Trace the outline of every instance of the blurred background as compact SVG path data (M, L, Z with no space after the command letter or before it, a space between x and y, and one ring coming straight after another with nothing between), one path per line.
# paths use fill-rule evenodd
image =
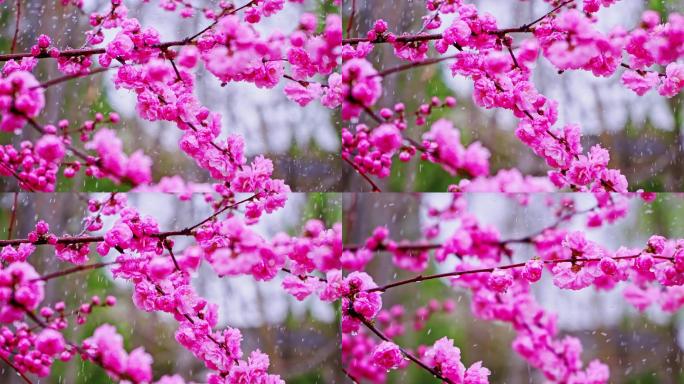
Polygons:
M684 384L684 317L682 311L672 315L652 307L640 314L622 298L623 283L608 293L591 288L580 291L562 291L554 286L546 273L542 280L533 286L533 294L544 308L558 315L559 335L574 335L581 340L584 348L582 359L586 363L597 357L611 368L611 383L636 384ZM431 344L443 336L453 338L460 349L466 366L480 360L492 371L491 383L523 384L545 382L541 374L529 366L511 348L514 333L508 324L473 319L468 295L465 291L451 288L446 280L438 279L386 291L383 295L383 308L388 309L396 303L405 306L408 319L417 308L428 304L431 299L452 299L457 305L451 314L439 313L431 317L422 331L412 332L412 321L407 321L407 334L397 339L400 345L410 348L423 344ZM443 207L451 200L448 194L344 194L343 201L344 244L360 244L368 237L376 226L388 226L392 240L417 240L421 238L421 228L426 222L428 205ZM620 246L642 247L653 233L680 239L684 234L684 194L660 194L655 202L648 205L637 199L632 199L629 216L608 227L586 231L588 238L614 251ZM536 232L552 224L555 220L546 205L547 200L571 196L562 194L532 194L528 206L522 206L513 198L500 194L467 194L468 208L482 223L496 226L503 239L522 237ZM379 285L417 275L394 267L389 253L378 253L366 270ZM419 368L412 366L406 370L390 373L388 383L431 383L436 381ZM531 258L535 255L528 245L511 246L514 251L514 262ZM579 210L596 205L593 196L574 194ZM455 230L458 223L443 223L442 237L433 241L439 243ZM425 274L452 271L449 265L437 266L432 262ZM568 228L583 229L586 216L580 216L568 224Z
M545 59L540 58L532 78L540 92L559 102L559 126L569 123L578 123L582 128L584 149L600 142L611 154L611 167L620 169L627 178L633 191L639 188L654 191L684 191L684 153L682 133L684 118L681 94L671 99L663 98L653 91L640 98L620 84L621 69L610 78L593 78L592 74L581 71L567 71L560 76ZM413 111L432 96L445 97L451 95L456 97L459 106L450 110L439 109L433 112L427 126L417 127L411 120L407 136L418 140L429 127L429 123L440 118L448 118L460 130L464 144L479 140L492 154L490 165L493 174L500 169L516 167L528 175L545 176L548 166L513 135L518 121L511 112L502 110L486 110L475 105L472 99L472 82L464 78L452 78L447 62L426 66L383 77L384 94L375 107L390 107L398 102L404 102L408 111ZM418 32L421 28L422 16L426 15L425 1L393 1L355 0L357 10L352 36L364 36L379 17L387 21L391 32L398 34ZM407 164L395 161L391 176L377 183L383 191L445 191L448 185L458 181L438 165L417 161L418 157ZM606 31L619 24L630 30L639 24L642 12L647 9L657 10L665 19L670 12L684 12L684 0L622 0L598 13L598 29ZM489 12L497 18L500 28L515 27L540 17L552 8L542 0L467 0L483 12ZM378 71L407 63L394 57L390 44L380 44L368 58ZM344 191L370 191L369 185L350 166L344 165ZM344 0L343 7L345 29L351 9L352 0ZM452 14L442 18L442 28L431 33L438 33L451 24ZM428 55L435 58L437 53L432 47Z
M274 177L285 179L293 191L336 191L340 180L339 139L332 111L315 102L303 108L287 99L282 92L283 82L273 89L259 89L251 84L230 83L222 88L219 80L198 65L196 91L199 101L212 110L222 113L223 139L229 134L238 133L244 136L249 158L261 154L274 161ZM46 107L37 120L44 124L68 118L76 128L99 112L118 112L123 122L109 127L115 129L124 143L124 151L129 154L140 148L154 160L152 168L154 183L164 176L181 175L186 181L198 183L211 181L207 172L200 168L177 147L182 132L170 122L151 122L138 118L135 109L135 95L126 90L116 90L110 80L111 72L70 81L48 88L46 95ZM61 1L21 0L20 36L16 52L28 51L40 34L48 34L53 40L53 45L61 49L81 47L85 41L84 32L89 29L88 18L72 5L63 6ZM211 23L198 11L203 8L218 9L218 0L185 0L197 10L194 17L184 19L179 16L180 9L172 13L160 9L161 1L125 0L130 16L138 18L142 26L158 28L162 41L177 40L190 36ZM269 34L279 31L288 33L296 28L301 14L307 11L318 15L322 26L327 14L339 12L330 0L307 0L300 4L287 2L283 11L257 24L260 33ZM128 189L125 185L117 186L108 180L85 177L82 172L77 178L70 180L60 177L57 191L107 191ZM9 52L14 31L15 1L4 1L0 6L0 52ZM40 82L64 76L57 70L55 60L42 60L35 72ZM37 133L27 127L18 135L0 132L0 144L15 143L37 137ZM95 11L106 12L110 9L110 0L85 0L83 9L88 14ZM0 181L0 191L14 191L18 188L14 179L2 177ZM105 30L106 41L115 34ZM235 0L237 6L245 2ZM99 67L95 59L93 68ZM76 147L80 143L75 135Z
M282 275L269 282L257 282L251 278L218 278L208 265L203 265L192 281L198 293L219 306L219 327L228 326L239 328L244 336L243 351L247 353L258 348L271 358L271 373L278 374L290 384L343 383L339 360L338 316L334 306L314 298L299 302L281 289ZM134 306L131 299L132 285L114 279L108 269L73 274L47 282L45 304L64 300L70 309L94 296L114 295L119 300L113 308L96 308L84 326L69 328L66 334L69 339L80 341L90 336L97 327L104 323L113 324L124 338L127 351L142 345L154 358L153 372L155 379L165 374L179 374L188 381L205 382L206 373L201 362L174 340L176 322L168 314L146 313ZM37 218L45 220L54 234L74 234L80 232L89 194L19 194L14 238L23 238L34 228ZM295 235L300 233L306 220L314 218L323 220L328 227L341 220L341 195L313 193L309 194L291 194L285 207L270 215L256 225L256 230L268 239L280 231ZM144 215L151 215L157 219L162 230L181 228L197 223L211 214L211 209L198 194L190 201L182 202L171 195L149 194L128 194L129 201ZM35 383L108 383L112 382L98 366L74 358L70 363L56 362L51 376ZM29 260L40 274L68 268L66 264L58 261L48 247L39 247ZM0 238L7 238L9 219L14 199L14 193L0 194ZM2 366L0 370L0 382L9 384L24 383L12 370ZM175 238L178 252L189 245L189 238ZM100 259L93 248L90 258L93 263ZM104 229L113 223L106 221Z

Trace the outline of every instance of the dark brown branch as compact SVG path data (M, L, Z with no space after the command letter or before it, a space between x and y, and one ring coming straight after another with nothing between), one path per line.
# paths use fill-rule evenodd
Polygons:
M22 178L18 173L7 164L3 163L5 162L0 162L0 166L1 166L12 174L13 177L17 179L18 183L21 188L22 186L27 189L31 192L35 192L35 189L32 188L29 183Z
M54 272L33 279L30 281L46 281L79 272L103 268L112 265L118 264L118 262L102 262L82 265L58 271Z
M99 242L105 241L103 236L87 236L83 237L69 236L64 236L57 239L57 244L79 244ZM31 242L28 238L20 239L0 240L0 247L12 245L13 246L25 243L30 243L36 245L43 245L48 244L47 239L40 239L35 242ZM183 230L164 232L148 235L150 236L160 238L174 236L189 236L194 235L193 231L184 228Z
M396 36L395 42L405 43L426 41L442 39L443 35L441 34L415 34L417 35L412 35ZM371 41L368 38L362 37L358 38L350 38L342 40L342 44L348 44L353 45L357 44L361 42L370 42L374 44L388 43L388 41L383 38L378 39Z
M14 192L13 202L11 215L9 221L8 236L7 238L8 240L12 238L13 231L16 218L16 214L18 203L18 192Z
M352 161L343 155L342 158L343 160L353 167L355 171L365 179L371 186L373 192L381 192L381 190L373 180L364 172Z
M576 216L589 213L599 208L598 204L582 210L578 210L561 215L551 224L535 232L522 237L508 239L497 241L491 241L487 243L493 245L497 245L502 247L506 245L515 243L520 244L526 244L533 243L535 238L548 230L554 229L564 222ZM437 249L443 247L443 244L427 243L411 243L407 244L398 244L396 247L397 250L406 251L425 251ZM343 250L355 251L365 246L361 244L347 244L343 246ZM383 251L388 249L384 244L381 244L374 250L379 251Z
M384 77L388 75L403 71L408 70L419 67L435 64L444 61L456 58L458 56L456 55L447 56L438 58L427 59L423 61L411 63L406 64L384 70L377 73L373 76L380 77Z
M500 29L484 32L493 35L502 36L511 33L528 33L533 31L532 27L551 15L563 7L573 2L573 0L567 0L542 16L527 24L513 28ZM398 36L396 37L395 42L405 43L426 41L442 39L444 35L440 34L426 34L418 33L418 34ZM363 42L369 42L374 44L389 43L384 37L381 37L372 41L367 38L348 38L342 40L342 44L347 44L354 45Z
M525 266L525 262L517 263L500 266L462 271L455 271L437 274L422 276L424 275L419 275L412 278L405 279L367 290L369 292L383 292L389 289L400 286L436 279L482 273L490 273L498 269L504 270L517 268ZM600 258L576 258L559 259L555 260L539 260L544 264L554 264L568 262L572 263L585 262L597 262L601 260ZM633 259L641 255L641 253L634 255L614 257L614 260ZM672 261L673 257L656 256L653 258L664 260L668 260Z
M208 222L227 210L234 208L241 204L254 200L257 196L256 194L247 198L232 204L228 205L224 208L220 209L213 214L202 221L190 227L185 229L184 231L192 231L195 229Z
M180 230L169 231L153 234L149 234L149 236L161 239L173 236L192 236L196 233L194 230L229 209L234 208L243 203L250 201L256 197L254 194L253 196L227 206L217 211L209 217L194 225ZM87 236L83 237L73 236L62 236L57 239L57 244L79 244L99 242L105 241L103 236ZM7 246L14 246L25 243L30 243L36 245L43 245L48 244L47 239L40 239L34 242L33 242L26 238L22 239L0 240L0 248Z
M414 355L402 347L397 345L402 354L435 377L449 384L454 384L449 378L443 376L438 372L434 369L428 366L424 363L418 358ZM357 317L367 328L381 339L385 341L392 342L383 332L378 329L371 323L363 317L357 316Z
M443 244L425 243L411 243L407 244L400 244L396 245L395 249L403 251L425 251L437 249L443 247ZM358 244L345 244L343 247L344 250L355 251L361 248L364 248L364 245ZM381 244L374 250L381 251L387 250L387 246Z
M168 251L172 260L176 270L180 272L181 269L175 256L171 245L169 241L165 239L160 240L162 241L164 246Z
M59 84L74 79L85 77L105 72L112 69L119 68L118 66L116 67L100 67L90 71L86 72L67 75L50 80L35 86L35 88L47 88L51 86Z
M163 51L168 48L175 46L182 46L194 44L194 40L208 31L216 25L223 16L233 14L253 4L255 0L253 0L248 3L240 7L220 14L213 23L198 32L190 37L180 40L165 42L152 46L152 48L157 48ZM103 47L98 48L92 48L70 49L59 51L59 55L56 57L75 57L88 56L105 53L106 49ZM16 53L12 52L8 54L0 54L0 62L21 59L25 57L33 57L40 59L45 58L54 58L46 52L42 52L35 56L33 56L31 52Z
M381 124L385 121L373 111L370 107L363 105L361 105L364 111L365 112L378 123Z
M20 25L21 13L21 0L16 0L16 14L15 27L14 34L11 45L11 53L14 53L16 47L19 34Z
M341 368L342 372L351 380L353 384L359 384L359 381L344 368Z
M352 6L351 12L346 29L346 34L349 39L351 36L351 30L353 26L356 12L356 0L352 0L351 8Z
M84 48L82 49L69 49L62 51L60 51L58 57L76 57L96 55L105 53L105 48ZM27 57L34 57L38 59L49 58L54 58L47 53L46 51L34 56L29 52L22 52L20 53L0 54L0 62L21 59ZM172 41L166 42L152 46L154 48L162 49L177 46L191 45L194 42L187 40L179 40L177 41Z
M31 380L25 375L10 361L6 358L1 355L3 354L0 354L0 358L17 373L17 375L21 377L24 381L24 382L29 384L33 384Z
M220 20L224 16L230 15L235 13L254 4L254 0L252 0L244 5L229 11L226 9L217 17L215 21L194 35L186 39L187 41L191 41L195 39L205 33L216 25Z

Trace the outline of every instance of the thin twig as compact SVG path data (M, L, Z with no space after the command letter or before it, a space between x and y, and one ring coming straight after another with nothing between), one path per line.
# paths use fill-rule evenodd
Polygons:
M217 17L215 21L194 35L187 39L185 40L191 41L195 39L203 34L215 26L220 20L223 16L230 15L235 13L243 9L252 5L253 5L254 1L255 0L251 0L251 1L244 5L240 7L234 9L228 12L223 12Z
M12 210L9 222L8 235L7 240L8 238L8 240L12 238L13 231L16 218L16 214L18 202L18 197L19 193L18 192L14 192L14 194Z
M547 231L555 228L565 221L572 219L573 217L589 213L599 208L598 204L582 210L577 210L561 215L551 224L535 232L522 237L513 238L497 241L488 241L487 244L492 245L504 246L510 244L526 244L533 243L535 238ZM406 244L397 244L394 249L402 251L427 251L441 248L445 245L441 243L410 243ZM346 244L342 246L344 250L355 251L365 246L361 244ZM385 244L379 244L375 250L378 251L388 250Z
M106 267L111 265L120 264L114 260L113 262L100 262L91 264L87 264L74 267L54 272L41 276L35 278L29 281L47 281L52 279L61 277L78 272L92 270Z
M438 17L442 6L445 2L441 2L435 11L434 15L425 22L422 27L417 33L419 34L425 31L425 30L428 26L431 23Z
M387 69L376 73L373 77L384 77L388 75L407 70L419 67L435 64L444 61L456 58L457 56L456 54L454 55L446 56L438 58L427 59L422 61L410 63Z
M346 34L349 39L351 36L351 30L354 23L354 20L356 12L356 0L352 0L352 3L351 8L352 6L351 12L346 29Z
M343 160L352 166L358 174L359 174L371 185L373 193L374 192L381 192L381 190L373 180L354 163L346 157L342 156Z
M449 378L443 376L438 372L434 369L428 366L424 363L418 358L414 355L402 347L397 345L400 350L408 359L412 361L431 374L435 377L449 384L454 384ZM381 339L385 341L392 342L385 334L374 326L374 325L364 318L360 316L356 316L367 328Z
M342 372L351 380L353 384L359 384L359 381L349 372L345 368L341 368Z
M16 15L15 28L14 35L12 40L11 49L10 53L14 53L14 52L16 48L19 32L21 13L21 0L16 0Z
M188 231L192 231L197 228L218 216L220 214L243 203L251 201L258 197L256 194L247 198L227 206L217 211L213 214L202 221L186 229Z
M192 226L183 229L150 234L148 236L162 239L173 236L193 236L195 233L195 229L216 217L221 213L229 209L234 208L241 204L254 199L256 195L250 197L230 205L226 206L200 222ZM105 241L103 236L87 236L83 237L77 236L63 236L56 239L56 244L79 244L99 242ZM32 241L27 238L20 239L0 240L0 248L7 246L15 246L21 244L28 243L36 245L43 245L48 244L47 239L40 238L36 241Z
M248 3L225 14L221 14L213 23L193 35L182 40L171 41L165 42L151 46L151 48L156 48L162 50L176 46L182 46L194 44L194 40L215 26L222 16L233 14L242 9L250 5L254 2L253 0ZM60 50L58 57L75 57L96 55L105 53L106 49L103 47L98 48L87 48ZM34 56L31 52L26 52L16 53L12 52L8 54L0 54L0 62L21 59L25 57L34 57L38 59L47 58L55 58L46 52L42 52L39 54Z
M461 271L455 271L430 275L419 275L412 278L401 280L381 286L366 290L369 292L383 292L389 289L400 286L436 279L483 273L490 273L498 269L504 270L518 268L525 266L526 262L522 262L500 266ZM584 258L574 257L572 258L549 260L539 260L544 264L554 264L567 262L571 263L586 262L599 262L602 258ZM624 260L637 258L641 253L634 255L613 257L614 260ZM668 260L672 261L673 257L658 256L654 256L655 259Z
M31 380L25 375L10 361L6 358L1 355L3 354L0 354L0 359L1 359L15 371L24 381L25 382L29 384L33 384Z
M31 192L35 192L36 190L26 181L12 168L7 164L3 163L5 162L0 162L0 166L1 166L11 173L13 177L14 177L18 180L20 188L23 184L23 187L27 189Z
M59 84L73 79L85 77L108 71L109 70L119 68L119 66L115 66L111 67L100 67L90 71L67 75L50 80L33 87L34 88L47 88L51 86Z
M563 7L573 2L573 0L568 0L531 22L514 28L499 29L483 32L489 34L502 36L511 33L527 33L532 32L532 27L551 15ZM443 39L443 34L426 34L418 33L416 34L399 36L398 35L394 41L403 43L436 40ZM348 38L342 40L342 44L347 44L354 45L363 42L368 42L376 44L388 43L388 41L382 37L372 41L364 37L359 38Z
M181 269L175 256L171 245L169 241L168 242L166 238L161 240L162 241L164 246L168 251L172 260L176 270L180 272Z

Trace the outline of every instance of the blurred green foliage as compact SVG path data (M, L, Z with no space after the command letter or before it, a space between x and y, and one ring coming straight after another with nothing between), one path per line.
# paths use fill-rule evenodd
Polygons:
M315 219L323 221L327 227L329 227L336 223L342 222L341 194L337 193L308 193L306 203L301 218L302 224L311 219ZM302 228L292 228L296 231L298 231Z

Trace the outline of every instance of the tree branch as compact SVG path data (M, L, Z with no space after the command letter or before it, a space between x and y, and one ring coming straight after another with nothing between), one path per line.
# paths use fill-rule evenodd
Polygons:
M517 263L500 266L462 271L455 271L437 274L422 276L424 275L419 275L412 278L401 280L381 286L375 288L367 289L368 292L383 292L389 289L404 285L416 283L435 279L482 273L490 273L498 269L504 270L517 268L525 266L525 262ZM539 260L544 264L554 264L566 262L574 263L581 262L597 262L601 260L600 258L566 258L568 259L546 260ZM641 253L634 255L614 257L614 260L634 259L641 255ZM657 259L673 261L673 257L657 256L653 257Z
M19 34L20 25L21 13L21 0L16 0L16 17L14 34L11 45L11 53L14 53L15 49L16 49L17 41Z

